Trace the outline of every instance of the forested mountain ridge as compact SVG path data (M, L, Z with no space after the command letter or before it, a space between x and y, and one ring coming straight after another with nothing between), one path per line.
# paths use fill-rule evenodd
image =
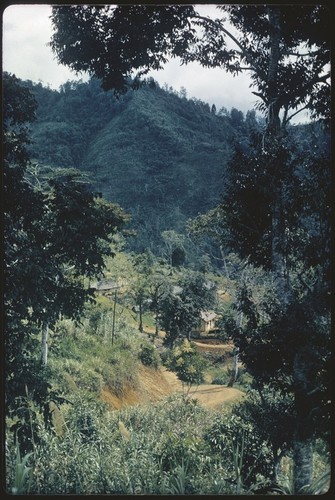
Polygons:
M240 144L250 127L259 127L254 112L247 113L246 120L240 111L233 108L229 114L225 109L216 114L215 107L196 99L186 99L186 91L175 92L172 88L164 90L151 80L139 90L130 92L116 100L112 92L103 92L98 79L85 83L67 83L57 92L39 85L29 84L38 102L37 120L32 126L32 156L38 163L56 167L74 167L89 172L95 189L107 199L118 203L132 214L133 224L139 236L133 244L137 251L148 247L156 253L162 231L171 229L183 233L186 219L205 212L217 204L223 191L223 181L234 141L239 137Z

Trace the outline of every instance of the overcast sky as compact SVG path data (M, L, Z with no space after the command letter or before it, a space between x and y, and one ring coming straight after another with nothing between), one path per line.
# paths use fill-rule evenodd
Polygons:
M3 69L22 79L27 79L49 85L53 88L58 89L60 85L68 80L75 80L81 77L85 82L86 78L84 74L78 76L66 67L58 65L48 44L52 32L50 19L51 9L50 5L24 5L11 5L3 13ZM161 86L165 83L179 91L182 86L186 88L188 98L196 97L210 104L215 104L218 110L223 106L230 110L233 106L244 112L253 108L256 98L251 93L249 86L249 79L246 74L235 78L219 69L209 69L201 68L196 62L182 67L177 58L166 65L164 70L150 73ZM198 6L202 13L215 13L215 5Z

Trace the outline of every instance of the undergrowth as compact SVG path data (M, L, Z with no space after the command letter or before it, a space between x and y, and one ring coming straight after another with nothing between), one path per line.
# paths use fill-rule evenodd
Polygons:
M134 406L113 411L98 397L105 386L114 394L122 396L125 388L137 388L139 367L143 364L154 369L159 368L160 360L153 345L136 330L116 321L115 336L113 343L108 333L110 316L107 308L93 318L90 314L78 326L63 321L51 337L49 364L52 388L63 396L63 403L52 405L53 421L49 426L44 426L43 415L35 408L31 408L30 419L34 414L34 426L29 454L21 454L11 428L14 423L17 429L21 423L8 420L6 427L6 488L9 493L24 493L44 495L70 494L151 495L230 494L248 494L266 490L271 482L271 450L268 442L260 436L252 425L237 415L231 407L225 412L206 409L184 395L173 395L156 404ZM327 467L321 452L318 456L320 476L317 491L325 487L322 478ZM240 370L241 382L250 383L245 373ZM282 492L287 490L285 474L282 481Z

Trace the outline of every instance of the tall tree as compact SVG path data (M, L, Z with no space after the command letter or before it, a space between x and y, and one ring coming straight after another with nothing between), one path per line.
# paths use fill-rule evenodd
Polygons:
M249 213L259 242L263 240L264 246L260 251L266 254L275 281L280 304L280 318L286 323L293 311L304 309L301 296L309 300L323 288L321 295L325 298L329 292L324 266L317 279L297 292L292 283L288 266L288 246L292 241L286 227L287 212L294 213L287 192L292 184L292 158L286 139L287 126L295 115L305 109L314 117L329 119L330 111L330 18L328 8L322 5L224 5L218 7L223 16L214 20L200 15L190 6L180 6L174 11L164 6L121 6L96 9L92 7L54 8L52 19L56 31L50 43L59 60L77 70L85 70L103 77L105 87L124 90L132 70L143 67L145 71L161 65L167 56L180 56L183 62L198 61L205 67L221 67L236 75L246 70L250 72L255 95L259 98L258 107L266 117L266 126L253 160L249 160L246 181L250 180L253 171L258 172L254 194L261 192L262 209L266 209L265 227L263 214ZM292 370L293 383L292 387L296 400L295 489L297 493L311 481L311 406L306 413L303 401L310 401L308 395L313 389L313 375L309 372L311 349L301 342L294 351ZM312 322L321 337L327 313L318 311ZM251 257L255 260L260 258L258 250L262 245L253 246L251 238L247 237L240 247L249 246ZM139 37L139 29L131 29L135 19L141 31L148 21L155 33L148 29L148 36ZM304 268L302 279L306 284L307 261L299 258ZM300 216L294 234L298 236L300 227L306 219ZM309 326L303 321L297 327L308 334ZM254 356L262 364L263 346ZM308 240L316 226L312 223L306 232ZM250 199L240 199L244 211ZM283 330L275 328L276 336L280 339ZM236 30L237 34L227 25L226 18ZM325 171L328 167L324 161L320 170ZM252 327L257 331L257 324L252 322ZM267 208L267 198L272 200Z
M158 305L159 319L159 323L166 334L163 342L171 348L177 340L182 338L191 339L192 330L199 324L201 311L211 308L215 300L215 293L214 288L208 285L202 275L198 273L193 273L178 280L175 286L169 285L159 299Z
M152 254L148 253L134 255L132 260L134 268L136 272L132 281L131 288L131 293L135 301L136 306L138 307L139 319L139 331L143 333L143 314L145 311L145 307L148 303L150 299L149 296L149 285L150 277L154 260Z
M4 297L5 317L6 407L11 410L20 405L20 398L25 397L27 385L31 395L40 404L45 404L48 390L47 380L36 349L36 333L43 327L44 348L43 353L45 363L47 358L46 343L47 326L53 327L60 315L78 320L86 301L93 298L93 291L84 284L84 277L99 276L104 268L104 256L112 254L111 237L126 222L127 216L120 207L95 196L86 180L77 171L62 169L43 178L37 177L31 172L27 150L29 139L27 126L34 117L36 105L30 93L15 76L5 73L3 78L4 88L4 222L5 292Z
M103 88L108 89L113 88L120 92L124 92L131 87L136 88L139 83L137 78L147 73L151 69L160 69L167 60L168 56L176 56L187 44L187 39L194 38L194 29L190 30L188 16L193 14L194 10L192 6L182 6L174 5L161 7L145 5L128 5L124 6L108 5L90 5L86 6L70 6L63 8L54 8L52 14L52 21L57 30L52 37L51 46L57 56L59 63L67 65L76 71L88 71L90 75L94 75L103 80ZM138 70L136 77L132 75L134 70Z

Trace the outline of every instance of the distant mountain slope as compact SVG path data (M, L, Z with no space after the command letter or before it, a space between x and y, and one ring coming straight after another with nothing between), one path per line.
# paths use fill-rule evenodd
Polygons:
M129 92L118 100L111 93L102 91L99 80L92 80L87 83L74 84L69 82L58 92L46 89L39 85L31 85L39 103L38 120L32 127L32 155L38 162L54 166L75 167L89 172L94 183L94 188L109 200L117 202L133 215L133 225L138 232L137 250L150 247L154 250L160 239L161 232L169 228L181 232L188 218L204 212L216 204L223 189L223 181L233 142L237 137L245 136L246 126L242 113L234 110L229 114L219 115L204 102L194 99L187 99L174 92L163 90L152 82L139 90Z
M221 121L211 114L170 95L145 89L133 94L125 109L113 117L91 142L81 167L92 172L99 188L107 198L116 200L127 208L136 211L140 210L146 215L152 211L165 211L169 208L178 207L182 213L188 216L204 210L217 200L221 190L220 178L224 171L226 162L229 156L229 143L226 137L232 134L231 127L222 127Z

